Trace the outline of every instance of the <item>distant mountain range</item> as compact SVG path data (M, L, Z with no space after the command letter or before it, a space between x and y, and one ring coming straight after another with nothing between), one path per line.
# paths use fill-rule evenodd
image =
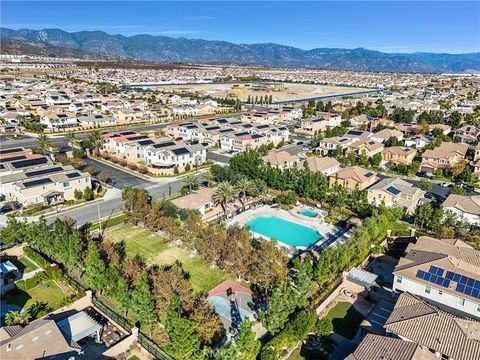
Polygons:
M28 29L13 30L0 27L0 37L3 46L4 39L27 42L42 43L56 47L57 51L62 48L73 49L99 54L112 54L121 57L150 62L220 63L225 64L235 64L258 65L279 67L318 68L324 69L370 71L409 72L480 73L480 53L454 54L420 53L384 53L363 48L351 49L321 48L306 50L272 43L252 44L236 44L223 41L210 41L198 39L174 38L164 36L138 35L131 36L113 35L98 31L67 32L57 29L32 30Z

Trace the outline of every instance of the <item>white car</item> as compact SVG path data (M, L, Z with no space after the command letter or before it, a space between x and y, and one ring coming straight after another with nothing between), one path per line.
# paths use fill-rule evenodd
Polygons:
M450 184L448 183L441 183L440 186L445 188L450 186Z

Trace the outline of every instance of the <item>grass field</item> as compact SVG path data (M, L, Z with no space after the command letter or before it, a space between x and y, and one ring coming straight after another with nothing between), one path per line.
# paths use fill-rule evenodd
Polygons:
M17 267L19 271L23 273L27 273L36 269L38 268L30 261L30 260L25 257L10 261Z
M332 321L334 332L343 336L349 339L353 339L357 331L358 327L363 320L363 316L356 310L354 308L352 304L348 302L339 302L329 311L327 315Z
M106 238L110 241L116 242L124 240L126 245L127 254L132 255L138 254L146 259L149 264L166 265L170 265L178 261L183 265L183 269L189 273L191 282L193 287L196 292L202 292L207 291L218 285L227 278L233 278L228 274L217 267L213 268L200 256L194 256L189 252L173 244L165 243L162 237L147 230L129 225L124 225L115 229L107 230L106 234Z
M53 309L59 308L65 295L62 291L53 281L50 280L38 285L34 288L27 291L19 290L13 291L2 297L2 301L5 301L10 304L16 305L23 308L27 308L31 303L35 301L44 302L48 303L49 307Z

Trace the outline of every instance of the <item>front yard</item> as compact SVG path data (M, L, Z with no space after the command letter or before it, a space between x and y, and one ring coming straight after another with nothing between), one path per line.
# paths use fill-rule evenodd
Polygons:
M150 265L158 265L163 266L170 265L178 261L182 264L184 270L189 273L192 285L195 292L204 292L209 290L216 286L228 278L234 279L234 277L218 268L214 267L207 263L203 257L193 255L188 251L174 244L165 242L163 238L159 235L155 234L148 230L128 224L107 230L106 235L106 240L114 242L125 241L127 254L133 256L137 254L145 258Z

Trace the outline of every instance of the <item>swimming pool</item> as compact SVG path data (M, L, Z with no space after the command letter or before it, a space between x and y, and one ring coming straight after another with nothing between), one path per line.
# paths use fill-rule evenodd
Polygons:
M307 209L303 209L299 211L299 214L309 217L315 217L319 214L318 213L312 210Z
M288 245L296 247L298 246L307 247L315 243L319 240L323 238L323 236L315 230L308 227L273 216L258 216L247 222L246 224L252 232L277 240Z

